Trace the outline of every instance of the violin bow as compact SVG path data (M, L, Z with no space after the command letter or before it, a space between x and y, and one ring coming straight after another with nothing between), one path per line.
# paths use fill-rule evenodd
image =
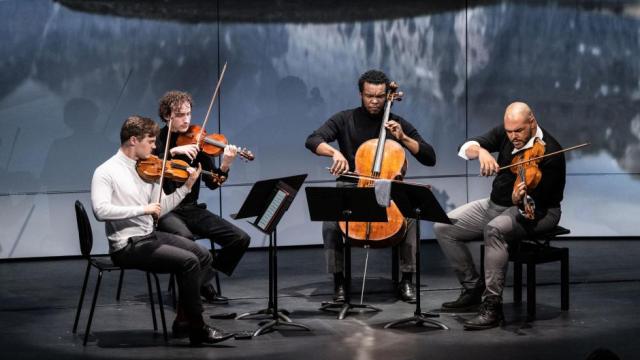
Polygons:
M392 179L382 179L372 176L367 175L363 175L353 172L348 172L350 171L339 174L337 175L349 178L359 179L363 179L377 181L387 181L400 183L413 185L425 187L430 189L432 185L413 182L410 182ZM327 170L330 170L330 167L326 167Z
M162 163L162 167L161 172L159 183L159 188L158 203L162 204L161 203L162 196L163 192L163 188L164 176L166 167L166 163L169 151L171 132L172 118L169 119L167 135ZM154 229L157 225L158 219L154 219Z
M133 68L131 68L120 90L120 92L117 98L108 115L104 125L103 128L103 132L105 132L106 131L109 124L112 116L115 111L119 105L124 92L131 77L133 70Z
M200 146L200 140L204 134L205 128L207 123L214 103L219 91L227 67L227 63L226 61L222 69L212 97L200 132L196 140L199 148Z
M563 149L536 157L526 160L525 160L512 164L498 168L498 172L499 171L527 163L533 161L552 156L580 148L591 145L589 142Z

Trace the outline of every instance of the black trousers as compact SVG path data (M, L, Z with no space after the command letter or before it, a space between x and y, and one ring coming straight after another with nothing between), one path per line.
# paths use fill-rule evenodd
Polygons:
M126 247L110 255L114 264L126 268L131 268L161 273L175 273L178 284L180 304L189 320L190 324L195 325L202 323L202 313L203 309L200 294L200 288L207 275L212 262L212 257L206 249L199 246L189 239L172 234L156 231L148 235L139 237L131 237Z
M178 235L195 240L196 236L209 239L222 247L216 252L216 256L211 267L231 277L231 275L244 254L250 243L250 236L242 230L219 216L212 213L206 209L206 205L202 204L194 205L180 205L172 211L159 219L158 228L162 231Z

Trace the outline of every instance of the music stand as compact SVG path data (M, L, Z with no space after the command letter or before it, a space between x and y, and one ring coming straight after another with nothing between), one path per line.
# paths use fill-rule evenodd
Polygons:
M262 310L250 312L239 315L236 319L257 315L271 315L273 319L259 323L259 327L252 335L257 336L271 330L276 330L279 325L300 328L310 331L310 327L292 322L287 311L278 309L277 296L277 224L292 202L307 175L307 174L259 181L254 184L237 215L232 213L231 218L238 219L256 217L252 224L262 232L269 235L269 294L268 307Z
M415 185L398 182L394 182L391 187L391 197L405 217L415 219L416 225L416 251L415 255L416 269L415 285L416 289L416 308L413 316L391 322L385 325L384 328L388 328L405 323L414 322L419 326L429 324L444 330L449 330L447 326L437 321L432 319L440 316L434 313L421 311L420 286L420 220L425 220L442 223L451 224L450 220L430 190L430 185Z
M345 302L329 302L322 305L320 310L340 309L337 318L341 320L345 318L349 311L356 309L369 309L375 311L382 311L378 308L367 304L351 304L351 247L348 229L349 221L368 222L387 222L386 208L378 205L373 188L333 187L306 187L306 192L311 221L346 221L346 231L343 248L344 258L345 296Z

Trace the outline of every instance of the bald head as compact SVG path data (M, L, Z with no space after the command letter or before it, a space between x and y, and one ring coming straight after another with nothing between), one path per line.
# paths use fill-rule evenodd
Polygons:
M536 132L537 128L537 123L532 111L526 103L520 102L513 102L506 108L504 118L504 126L508 137L516 149L523 147Z

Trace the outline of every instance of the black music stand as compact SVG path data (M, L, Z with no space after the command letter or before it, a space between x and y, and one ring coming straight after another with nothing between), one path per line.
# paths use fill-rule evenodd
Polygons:
M416 225L416 275L415 279L416 295L416 308L413 316L391 322L385 325L384 328L388 328L405 323L414 322L419 326L427 324L446 330L450 329L445 325L433 319L440 316L434 313L421 311L420 288L420 220L425 220L442 223L451 224L450 220L430 190L430 186L426 185L415 185L398 182L394 182L391 187L391 197L402 213L405 217L415 219Z
M373 188L333 187L306 187L306 192L311 221L346 221L346 231L343 248L344 256L345 302L330 302L324 303L319 310L328 310L339 309L337 318L341 320L345 318L349 311L356 309L367 309L375 311L382 311L378 308L367 304L351 304L351 246L348 231L349 221L368 222L387 222L386 208L378 205Z
M233 219L257 217L252 224L262 232L269 235L269 293L268 308L239 315L236 319L257 315L270 315L273 319L259 323L259 327L252 335L257 336L271 330L276 330L279 325L299 328L311 331L309 327L291 321L286 310L279 310L277 302L277 233L276 228L278 223L292 202L307 175L303 174L294 176L258 181L254 185L237 214L230 215Z

